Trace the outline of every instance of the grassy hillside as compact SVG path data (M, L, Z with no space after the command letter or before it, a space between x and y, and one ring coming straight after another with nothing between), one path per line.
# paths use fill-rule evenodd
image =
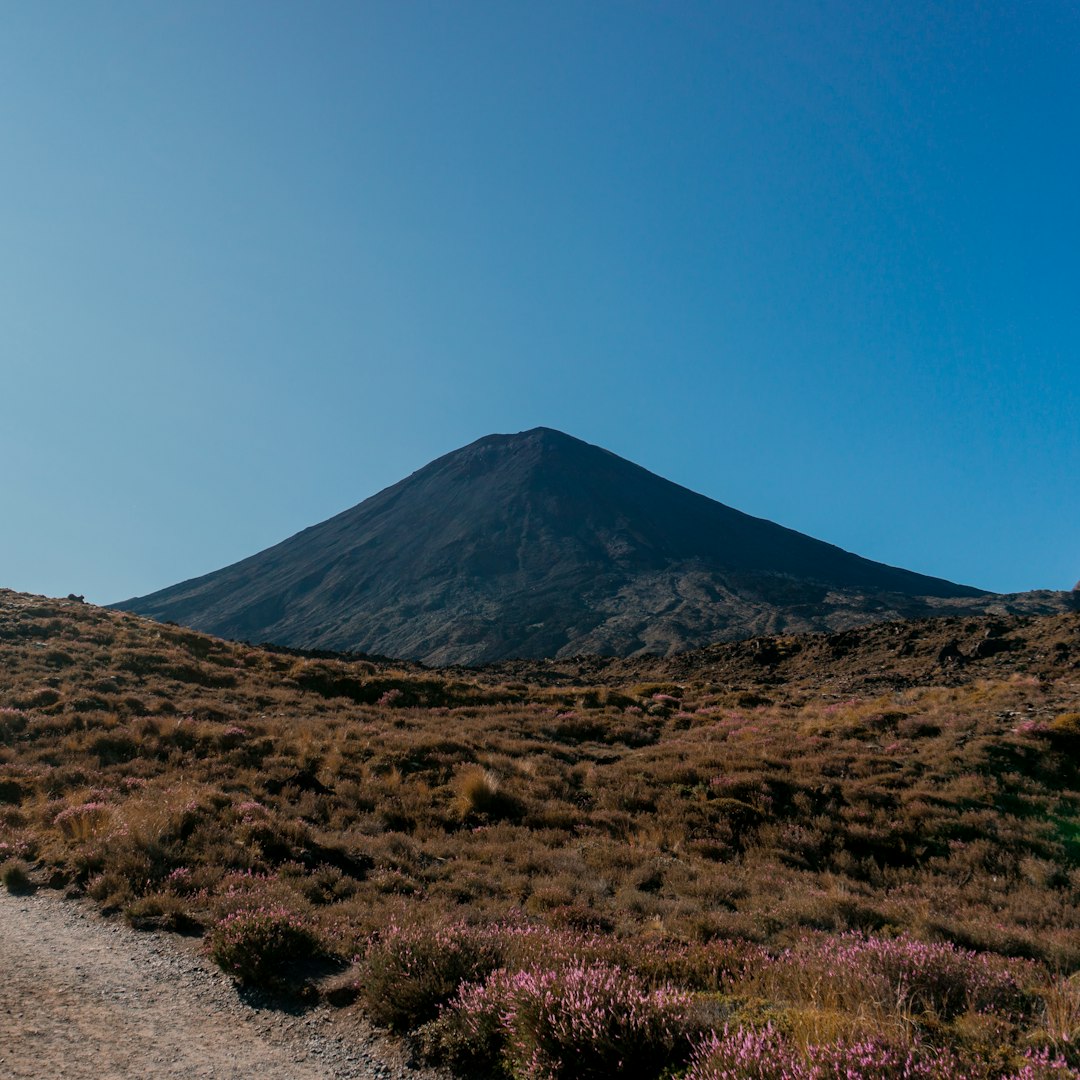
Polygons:
M0 877L14 890L39 881L85 894L137 925L205 932L209 950L240 981L327 995L412 1036L419 1050L467 1074L542 1077L687 1074L695 1080L748 1076L1062 1077L1080 1064L1080 615L895 625L832 637L758 640L665 660L544 662L454 671L262 650L78 603L0 592Z

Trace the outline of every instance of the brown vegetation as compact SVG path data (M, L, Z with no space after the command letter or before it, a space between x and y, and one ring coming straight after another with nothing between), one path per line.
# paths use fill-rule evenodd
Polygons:
M795 1047L879 1031L959 1049L985 1065L983 1075L1007 1075L1026 1046L1074 1055L1080 1030L1080 724L1080 615L1014 620L988 637L977 620L898 625L829 638L775 639L665 660L567 662L441 673L385 662L339 660L257 649L79 603L0 593L0 863L89 895L139 926L210 930L257 909L292 913L329 958L375 957L385 982L388 960L371 949L392 927L515 926L481 947L475 980L509 959L526 927L550 934L537 956L564 941L654 987L669 983L693 994L713 1023L774 1024ZM1017 1001L995 1013L971 995L869 1001L858 982L812 977L827 942L853 932L870 941L949 943L1022 973ZM418 1005L415 1022L429 1022L463 976L439 974L439 993ZM875 671L874 650L891 640L912 663ZM391 1017L398 1028L413 1026L407 1010Z

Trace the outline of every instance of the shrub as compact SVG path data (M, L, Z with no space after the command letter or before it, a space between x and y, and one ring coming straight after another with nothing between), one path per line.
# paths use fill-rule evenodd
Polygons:
M693 1055L686 1080L792 1080L796 1075L791 1047L770 1024L761 1030L737 1028L732 1032L726 1027L722 1033L713 1033L698 1046Z
M950 1051L918 1046L913 1048L899 1047L878 1036L854 1042L839 1042L828 1045L809 1045L802 1052L768 1023L763 1029L726 1028L720 1033L712 1033L695 1051L685 1080L974 1080Z
M9 893L17 895L29 893L33 890L33 884L30 878L26 864L21 859L9 859L0 866L0 881Z
M855 1010L870 1003L880 1010L908 1015L932 1013L947 1021L966 1011L993 1011L1021 1019L1033 1005L1020 982L1025 970L1024 963L967 951L948 943L924 943L904 934L892 940L849 933L823 939L807 938L766 966L763 972L764 985L771 995L787 1000L812 1001L818 1008Z
M502 1055L512 1075L521 1080L561 1080L616 1077L654 1078L665 1068L684 1060L691 1044L686 1019L691 995L666 985L651 990L634 973L608 963L576 964L556 970L537 968L514 973L498 970L482 985L463 986L448 1011L457 1015L460 1031L471 1037L474 1046L488 1059L494 1058L496 1044L502 1042Z
M1050 729L1054 732L1061 735L1080 736L1080 712L1068 712L1058 715L1050 724Z
M422 1027L416 1035L421 1052L426 1059L448 1066L456 1072L466 1075L494 1076L502 1073L500 1066L504 1051L505 1035L502 1013L503 999L489 990L489 983L467 983L462 985L449 1003L441 1009L437 1018Z
M1023 1065L1014 1072L1008 1075L1004 1080L1075 1080L1077 1073L1064 1059L1045 1048L1040 1050L1028 1050L1025 1054Z
M108 818L108 807L100 801L91 801L82 804L68 807L56 815L54 822L64 836L70 840L84 842L90 839Z
M359 989L369 1014L375 1021L397 1031L405 1031L418 1027L436 1016L439 1007L451 998L462 983L483 979L501 963L502 945L497 934L459 923L441 927L403 927L392 921L369 945L366 952Z
M318 954L320 950L318 939L297 915L284 907L263 907L237 911L220 920L211 930L207 947L211 958L236 981L245 985L279 988L285 984L288 969L303 960Z
M482 817L494 820L520 818L521 807L515 799L501 790L498 778L492 773L479 767L468 767L458 777L456 783L458 805L463 818Z

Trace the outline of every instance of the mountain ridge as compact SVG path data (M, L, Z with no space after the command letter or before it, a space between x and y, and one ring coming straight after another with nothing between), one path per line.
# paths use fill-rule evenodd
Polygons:
M666 653L761 633L846 629L866 622L950 612L1063 610L1052 594L1009 598L861 558L840 548L709 499L603 449L543 426L515 434L491 434L439 458L362 502L238 563L113 606L224 636L301 647L393 655L432 664L481 663L514 656L537 657L586 653Z

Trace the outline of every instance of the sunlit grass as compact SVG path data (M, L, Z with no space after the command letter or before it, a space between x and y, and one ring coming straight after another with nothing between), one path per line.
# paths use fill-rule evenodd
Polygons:
M1067 666L889 688L838 687L827 678L728 686L703 666L680 681L648 677L648 662L607 684L532 682L491 672L440 674L405 665L312 658L229 643L83 605L0 594L0 863L87 895L139 925L205 929L220 948L236 946L257 981L277 978L259 967L259 941L294 943L300 926L310 949L349 964L369 1010L405 1032L458 1068L498 1067L515 1075L557 1075L586 1022L549 1002L582 990L613 1047L626 1040L612 970L646 1013L661 987L679 1007L677 1024L665 1007L641 1022L636 1074L606 1051L589 1067L615 1075L656 1075L654 1051L674 1066L702 1039L691 1076L726 1076L772 1046L797 1076L814 1056L846 1067L862 1053L869 1075L1057 1076L1059 1055L1077 1064L1080 945L1080 790L1076 671ZM1076 620L1057 619L1055 634L1076 635ZM412 953L389 948L406 929ZM468 1057L471 1028L485 1051Z

